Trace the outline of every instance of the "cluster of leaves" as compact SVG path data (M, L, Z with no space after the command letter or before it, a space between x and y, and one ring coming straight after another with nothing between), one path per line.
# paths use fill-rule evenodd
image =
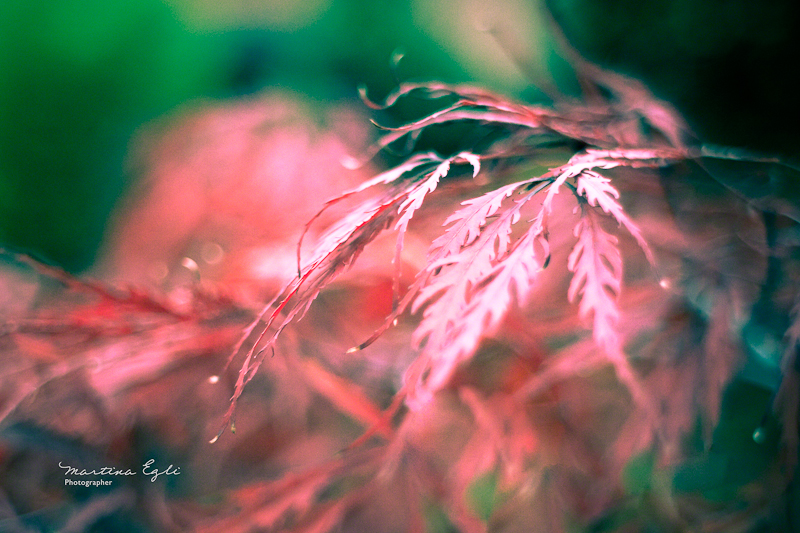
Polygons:
M185 401L168 392L181 379L193 391L208 386L209 365L220 386L206 400L231 392L226 414L210 408L181 431L178 447L216 486L217 503L199 504L191 491L156 524L201 531L438 531L559 531L583 526L598 531L644 528L729 530L773 523L776 500L790 506L797 493L788 484L797 457L797 366L798 318L796 218L791 204L743 194L741 183L708 178L710 168L719 163L762 165L771 172L794 172L780 162L703 148L691 141L677 114L632 81L604 76L606 98L551 107L516 103L475 87L403 84L377 110L417 97L442 104L437 112L386 132L369 154L411 147L453 123L475 127L474 144L446 154L416 149L401 163L330 200L307 224L296 250L296 273L258 313L241 301L194 287L181 306L136 292L115 292L102 284L75 280L57 271L43 272L75 288L83 299L57 301L54 331L38 319L11 321L2 333L9 348L24 363L36 351L46 354L22 373L33 376L25 393L3 401L4 417L37 411L31 395L52 380L79 373L104 404L129 404L136 390L161 382L168 407L141 422L150 431ZM782 415L731 426L725 385L741 369L738 379L772 393ZM785 451L782 463L766 452L760 469L736 477L727 466L723 439L732 436L753 446ZM252 471L234 480L197 466L249 464ZM718 473L716 484L691 483L692 467ZM386 314L376 321L364 309L384 298ZM327 213L345 206L340 217L317 235ZM190 379L177 375L188 363L201 369ZM116 379L96 376L95 366L111 368ZM52 370L71 360L65 374L52 377ZM775 331L765 325L766 318L780 317ZM221 438L229 424L238 434ZM228 355L226 374L215 376Z
M581 214L574 231L578 240L568 261L568 269L575 274L568 291L570 302L580 298L580 317L591 320L594 338L638 398L642 397L620 350L616 329L618 314L616 301L621 288L622 262L615 237L605 231L599 218L608 214L634 237L652 265L655 260L640 231L618 203L619 193L596 169L660 167L696 156L687 148L664 143L644 147L649 143L637 131L642 116L629 109L627 114L612 107L568 110L558 113L546 108L516 104L475 88L409 84L388 97L386 105L415 92L423 92L429 98L456 97L455 103L414 123L393 130L376 145L379 149L409 137L414 138L433 125L466 120L513 126L512 139L481 155L465 151L446 158L432 152L413 155L404 163L329 201L326 207L351 196L384 185L386 190L358 205L322 238L303 267L298 245L298 275L273 302L267 305L251 329L265 322L261 333L248 350L234 398L234 403L268 351L273 347L281 331L306 310L321 290L356 259L363 249L388 227L397 231L394 310L373 337L355 349L363 349L388 328L410 306L413 313L425 306L423 318L412 341L422 352L407 376L407 401L421 406L448 381L457 365L473 356L481 340L495 333L515 299L518 306L527 304L537 274L549 261L548 222L553 210L553 200L563 185L572 191ZM578 141L590 146L576 153L568 162L541 175L499 186L477 197L462 201L463 206L445 220L446 231L432 242L424 268L399 299L399 281L404 239L412 217L450 172L452 165L471 164L473 179L480 173L482 160L496 164L506 158L532 157L542 144L559 141ZM512 241L514 227L540 196L544 197L523 235ZM677 120L662 134L664 139L672 138ZM625 132L618 138L613 132Z
M415 153L398 166L329 201L325 208L355 196L376 192L358 204L317 242L307 259L298 244L298 273L249 327L233 355L249 344L225 422L233 415L237 401L268 353L274 353L280 334L308 310L313 300L387 229L396 231L393 310L373 335L347 353L364 350L397 322L406 310L422 313L410 340L418 355L409 363L391 406L357 442L360 446L393 416L401 401L409 408L399 432L438 411L437 398L455 390L474 416L474 433L450 473L457 481L447 491L452 520L464 531L482 531L484 527L462 503L468 484L497 468L518 473L501 476L504 486L520 486L537 455L539 435L526 414L531 399L583 371L609 365L634 402L614 444L613 473L637 453L654 445L668 461L679 457L682 439L693 430L697 405L705 411L705 439L710 443L725 386L745 357L740 334L759 295L752 294L766 277L738 280L740 272L715 270L718 257L741 252L743 236L729 233L750 231L763 240L764 224L752 211L752 199L726 191L731 214L746 213L745 230L730 221L717 230L730 241L722 252L705 247L699 258L702 274L673 268L673 276L661 276L666 258L657 259L638 223L626 212L610 176L626 169L651 195L661 185L655 169L685 168L712 159L746 159L743 155L711 151L683 141L690 137L675 112L630 81L604 77L613 98L597 104L551 108L519 104L476 88L404 84L380 106L367 101L376 110L416 96L445 102L441 109L407 125L389 129L374 150L413 145L427 131L452 123L470 121L503 132L479 151L470 150L443 157L435 152ZM572 344L507 390L474 390L463 369L491 363L475 360L488 339L509 334L508 319L517 308L529 311L522 328L536 329L530 306L541 306L544 291L538 287L546 266L571 273L563 299L578 304L577 318L591 330L591 339ZM467 197L444 221L445 231L432 239L422 267L407 287L401 287L404 243L412 218L429 203L442 213L442 196L453 199L452 191L435 194L449 180L479 194ZM639 275L639 315L621 308L625 255L630 259L636 250L622 254L619 232L609 231L609 222L624 231L647 261L649 275ZM795 342L789 339L790 349L783 358L786 375L777 399L785 409L786 450L796 456L796 406L783 397L797 397L790 378ZM565 163L520 179L514 168L557 150L575 150ZM560 251L571 248L564 264L553 267L551 227L574 223L574 244L567 243L562 230L557 240ZM414 440L394 435L382 460L395 465L415 447ZM654 236L669 253L689 256L684 247L700 244L671 227L673 242ZM633 365L625 346L638 343L638 356L660 350L674 356L650 357L646 378ZM704 304L693 310L691 293L702 278ZM647 230L658 235L669 225L651 218ZM676 324L679 331L659 330L658 319ZM763 260L769 245L762 240L745 244L758 247ZM470 167L473 183L466 182L458 167ZM704 323L694 341L680 340L697 334L694 316ZM556 199L567 188L572 203ZM715 200L700 208L717 210ZM683 381L683 395L672 389ZM750 159L766 165L776 161ZM670 518L681 522L673 508ZM752 258L747 267L761 263Z

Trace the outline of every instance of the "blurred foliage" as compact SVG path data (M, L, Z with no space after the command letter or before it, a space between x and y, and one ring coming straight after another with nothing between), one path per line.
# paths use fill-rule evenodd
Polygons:
M800 113L796 87L789 81L790 73L798 67L797 51L800 44L800 4L792 0L710 0L699 2L691 0L545 0L570 42L589 60L644 81L656 94L677 106L703 141L800 157L800 135L796 126Z

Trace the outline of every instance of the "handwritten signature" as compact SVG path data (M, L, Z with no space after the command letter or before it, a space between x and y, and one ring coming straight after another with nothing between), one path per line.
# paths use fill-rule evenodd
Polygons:
M130 469L121 469L114 467L106 466L89 470L76 468L69 465L65 465L59 462L59 467L65 470L65 475L70 476L134 476L138 473ZM168 476L180 475L180 468L170 464L166 469L160 469L154 466L155 460L151 459L142 465L142 473L146 476L150 476L150 481L155 482L161 475Z

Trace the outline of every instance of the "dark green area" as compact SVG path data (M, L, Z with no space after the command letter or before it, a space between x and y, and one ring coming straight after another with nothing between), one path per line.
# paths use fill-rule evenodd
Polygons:
M797 127L800 111L796 86L791 80L798 67L798 50L800 46L800 3L793 0L646 0L547 0L547 4L568 38L578 50L590 60L644 81L661 97L677 105L702 141L800 157L800 134Z
M720 421L714 432L712 445L704 452L698 440L697 446L698 456L680 465L675 471L674 480L675 490L679 492L698 492L711 501L727 501L735 499L739 490L745 485L766 474L776 459L780 432L774 420L764 416L769 413L772 392L740 379L733 382L725 394Z
M218 37L193 35L179 26L165 6L155 1L129 0L114 2L60 0L43 4L10 0L0 5L0 145L0 242L61 264L72 271L89 266L103 234L104 222L125 185L124 159L130 137L139 125L191 97L218 92L226 86L216 73L227 65L226 50L217 46Z

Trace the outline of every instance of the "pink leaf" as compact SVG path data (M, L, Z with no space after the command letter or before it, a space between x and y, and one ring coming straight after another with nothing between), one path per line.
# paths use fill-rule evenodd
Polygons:
M621 339L616 327L620 316L618 304L621 288L623 264L621 255L617 246L617 238L602 229L591 207L582 206L581 217L575 229L578 242L568 258L568 268L574 275L569 286L568 297L571 302L580 297L579 316L585 320L591 319L593 339L598 346L603 349L606 360L613 365L618 378L628 389L635 402L643 408L647 416L654 421L657 417L657 413L650 397L645 391L636 373L628 361L622 349Z
M622 261L617 245L617 239L603 230L590 209L583 209L581 217L575 228L575 234L579 239L568 259L568 268L574 275L569 287L568 295L569 301L575 301L580 295L579 314L582 319L592 319L593 335L598 345L607 348L618 345L616 326L619 315L617 300L621 289Z
M616 219L618 223L624 226L635 239L645 254L651 265L655 264L655 260L649 247L635 223L625 214L622 207L617 201L620 193L610 184L610 180L592 171L586 170L577 177L577 193L585 196L589 205L598 206Z
M534 242L542 236L544 209L523 237L511 246L511 227L520 220L520 210L539 191L548 184L544 183L523 197L487 225L486 220L500 209L504 198L522 185L512 184L476 199L465 202L466 207L449 218L448 222L454 224L432 245L426 269L426 284L420 289L412 307L413 312L426 305L422 321L413 335L413 341L418 346L424 346L425 359L431 365L423 386L428 393L439 389L445 384L458 364L474 354L482 338L495 332L511 305L513 293L519 305L524 304L529 294L531 281L543 264L536 256Z

